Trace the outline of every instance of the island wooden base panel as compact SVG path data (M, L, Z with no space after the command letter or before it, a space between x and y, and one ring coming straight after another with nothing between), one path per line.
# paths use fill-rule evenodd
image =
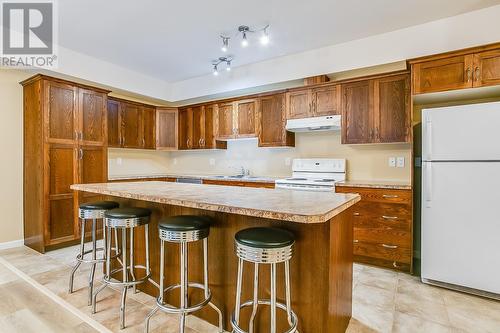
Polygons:
M299 319L299 330L303 333L330 333L345 332L351 318L352 302L352 212L350 208L326 223L312 224L294 223L174 206L111 197L110 199L120 202L121 206L147 207L153 210L149 231L150 262L154 281L159 282L160 243L157 225L161 217L177 215L208 215L216 220L210 231L209 242L209 281L212 294L212 302L222 310L225 316L225 329L231 331L230 317L234 310L237 274L237 258L234 252L234 234L244 228L259 226L279 227L293 232L297 238L291 263L292 307ZM168 243L165 248L165 286L180 283L179 255L179 245ZM202 242L189 243L189 281L203 283L203 261ZM252 298L254 265L246 262L244 268L242 302ZM259 298L270 298L270 272L269 265L260 265ZM135 263L145 264L145 243L142 226L135 231ZM260 306L256 320L256 332L269 332L270 309L266 306ZM284 264L279 264L277 272L277 289L278 301L285 303L284 277ZM218 319L216 312L209 306L193 314L217 326ZM285 332L288 328L286 313L277 309L278 332ZM202 300L204 291L190 288L189 303L194 304ZM153 296L158 296L158 289L150 283L138 287L139 289ZM167 303L179 306L179 290L174 290L166 298ZM251 308L247 308L241 312L240 326L246 330Z

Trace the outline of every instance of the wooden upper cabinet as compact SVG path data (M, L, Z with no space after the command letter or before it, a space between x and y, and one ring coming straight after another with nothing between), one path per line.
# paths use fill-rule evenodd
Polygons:
M142 109L140 105L125 103L121 102L121 117L122 139L122 146L126 148L137 148L142 147L143 142L142 141L143 138L142 133Z
M107 129L108 147L121 147L122 142L121 137L121 125L120 106L120 102L108 98L107 103Z
M255 137L257 134L257 101L254 99L250 99L246 100L235 101L235 117L237 120L236 137Z
M235 138L235 130L234 113L233 111L234 107L233 103L220 103L218 106L218 110L216 119L218 124L218 129L217 138L222 139Z
M176 150L178 147L178 109L168 108L163 109L159 107L156 112L156 149L161 150Z
M319 116L340 115L341 113L341 89L340 85L332 85L334 86L329 86L314 88L311 90L312 102L312 116L319 117Z
M342 109L342 144L352 144L369 143L373 141L374 134L373 127L373 81L367 80L351 83L343 84L342 87L343 100Z
M376 136L375 141L383 143L410 142L410 129L411 125L410 104L410 82L408 75L400 75L375 80L374 85L375 93L374 91L375 105L374 120L376 132Z
M78 88L72 85L51 81L44 81L45 95L44 104L47 111L45 119L46 129L46 139L48 142L71 143L75 141L78 135L77 106L77 94Z
M216 132L217 132L215 119L217 112L217 108L218 108L216 104L204 105L204 130L205 130L203 142L203 148L207 149L211 149L216 148Z
M153 107L144 106L142 109L142 143L141 147L147 149L156 149L156 138L155 140L156 132L156 109Z
M414 94L418 94L468 88L473 86L473 55L461 55L457 56L417 63L413 65L413 76Z
M486 51L474 54L474 87L498 85L500 84L500 49L495 49L497 50Z
M196 106L191 108L192 118L192 148L196 149L200 149L204 147L203 143L205 139L205 113L204 106Z
M264 147L287 146L295 146L295 137L294 133L286 131L285 126L286 119L285 108L286 99L284 94L277 94L259 98L260 129L259 132L259 146Z
M286 101L287 119L297 119L311 117L311 93L310 89L304 89L302 90L291 91L286 93Z
M91 90L79 88L79 130L80 134L79 141L85 144L95 144L101 146L106 144L106 139L107 105L107 97L105 93L98 92Z
M183 150L187 149L191 149L193 145L193 141L192 137L193 135L193 131L192 124L193 126L192 108L183 108L179 109L178 120L178 147Z

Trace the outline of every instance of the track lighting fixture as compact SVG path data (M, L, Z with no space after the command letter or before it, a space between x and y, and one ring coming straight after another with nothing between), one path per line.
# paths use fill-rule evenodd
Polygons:
M223 52L227 52L229 47L229 45L228 45L230 37L222 36L223 35L219 36L222 38L222 44L221 51Z
M263 29L262 33L262 37L261 35L260 41L262 45L266 45L269 44L270 38L269 40L269 35L267 30L268 28L268 26L267 26Z
M226 65L226 71L230 71L231 69L231 64L232 58L230 57L220 57L216 60L212 61L213 69L213 75L216 76L219 74L218 67L221 63L225 63Z

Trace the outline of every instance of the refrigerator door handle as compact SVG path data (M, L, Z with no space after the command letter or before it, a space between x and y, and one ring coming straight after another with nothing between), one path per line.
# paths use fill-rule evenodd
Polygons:
M427 117L426 122L426 129L427 135L426 133L427 139L426 148L426 154L425 158L427 161L431 160L432 152L432 122L429 118L431 117Z
M430 208L431 207L432 195L432 163L427 161L426 166L426 175L425 194L425 204L426 208Z

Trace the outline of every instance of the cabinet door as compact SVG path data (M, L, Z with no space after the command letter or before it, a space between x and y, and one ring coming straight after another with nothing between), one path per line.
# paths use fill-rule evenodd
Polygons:
M92 146L80 146L77 151L78 155L78 182L83 184L94 183L101 183L107 181L107 156L106 149L102 147Z
M497 50L487 51L475 54L474 55L474 87L488 86L500 84L500 49Z
M76 163L76 150L73 145L53 144L49 144L47 149L46 162L48 170L45 180L48 192L47 209L46 211L47 215L45 231L45 238L46 244L55 244L74 239L77 233L74 216L74 197L73 192L70 188L70 185L77 182Z
M142 147L148 149L155 149L155 144L156 140L155 138L156 132L155 128L156 120L155 122L156 112L155 108L151 107L142 107L142 122L143 126L142 131Z
M410 142L410 128L411 124L410 107L410 98L409 75L401 75L375 80L374 85L375 110L374 115L374 119L376 131L376 141L384 143Z
M312 89L312 95L313 115L318 117L321 116L336 115L340 115L341 111L341 88L339 84L334 86L329 86L320 88L316 88Z
M205 135L205 114L203 106L197 106L192 108L191 107L192 117L192 124L193 122L192 129L192 148L197 149L203 148L203 142Z
M122 142L121 135L120 103L118 101L110 100L108 98L107 105L107 127L108 147L121 147Z
M473 55L464 55L418 63L413 65L413 80L414 94L418 94L443 91L458 89L469 88L473 86L473 76L472 69Z
M48 81L44 81L45 93L45 97L44 104L47 111L44 121L46 130L46 141L53 143L73 143L76 139L78 130L77 125L77 88L71 85Z
M266 96L259 99L260 126L259 137L259 146L263 147L282 146L294 146L294 134L286 131L285 128L285 94L278 94L276 95Z
M177 149L178 141L178 109L157 109L156 122L156 149L161 150L173 150Z
M107 98L106 94L90 90L79 88L79 128L80 134L79 141L84 144L89 145L93 144L102 146L106 144L106 121L107 117L106 110Z
M141 106L122 102L121 105L121 115L122 137L122 146L126 148L142 148L142 113Z
M303 118L312 117L311 108L311 93L310 89L306 89L297 91L287 92L286 99L287 119L298 119Z
M343 98L342 117L342 144L350 144L369 143L373 141L373 81L361 81L342 85Z
M236 115L237 123L237 137L253 137L257 135L257 101L252 99L248 100L244 100L235 102Z
M217 113L217 104L208 105L204 106L205 111L204 114L204 118L205 132L203 140L203 148L212 149L216 147L215 138L216 129L215 126L215 116Z
M192 132L193 134L192 127L193 121L192 112L190 108L185 109L179 109L179 126L178 130L179 136L179 149L191 149L193 144L192 137Z
M224 139L231 138L235 138L235 132L233 108L234 108L233 103L222 103L218 105L218 117L217 115L218 129L217 138Z

